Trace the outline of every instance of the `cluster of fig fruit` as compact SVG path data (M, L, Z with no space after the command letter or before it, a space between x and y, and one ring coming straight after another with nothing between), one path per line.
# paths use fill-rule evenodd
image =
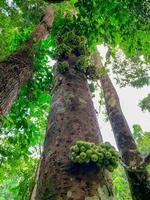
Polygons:
M56 42L57 46L56 50L59 58L59 60L63 60L68 58L69 56L69 55L73 54L77 56L89 54L89 52L87 46L87 41L85 37L83 36L78 35L73 31L64 31L62 27L62 30L59 32L58 33L56 37Z
M56 56L55 54L57 60L62 61L61 66L57 67L59 72L62 73L66 72L69 67L70 66L63 63L68 61L67 60L73 55L77 58L76 59L75 69L80 72L86 75L87 78L93 80L99 79L100 75L99 69L92 63L92 59L89 52L88 47L87 39L85 36L79 35L74 31L73 30L69 30L69 26L67 31L64 31L68 28L66 27L62 27L58 33L56 37Z
M78 141L70 148L71 154L71 159L73 163L85 164L88 163L94 163L103 168L105 168L111 172L112 172L117 168L118 164L119 157L117 152L113 146L109 143L108 142L101 144L97 145L97 144L90 142L82 141Z

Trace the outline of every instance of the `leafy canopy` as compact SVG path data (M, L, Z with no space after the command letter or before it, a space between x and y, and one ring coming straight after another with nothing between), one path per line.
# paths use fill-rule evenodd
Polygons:
M146 111L150 112L150 94L148 94L144 99L140 101L139 106L141 107L142 111Z
M0 139L0 162L1 166L0 171L0 195L1 199L13 199L18 200L23 199L27 199L30 192L30 186L32 183L32 179L36 166L40 147L43 140L46 124L46 120L50 106L51 97L50 93L53 86L53 76L49 60L49 56L55 54L56 43L55 39L57 34L60 30L61 26L66 26L69 30L78 31L78 35L86 37L88 43L88 47L90 51L94 50L97 44L105 44L111 49L111 55L113 55L117 45L122 49L128 57L133 57L143 55L148 63L150 50L148 43L150 40L148 16L149 11L148 0L119 0L70 0L63 3L51 5L55 11L55 21L50 36L36 47L35 58L33 62L35 71L32 80L22 87L19 97L8 116L4 119ZM0 36L1 51L0 60L5 58L20 46L22 42L29 38L31 33L39 22L40 19L48 2L54 3L54 1L32 0L14 0L10 1L2 0L0 3Z

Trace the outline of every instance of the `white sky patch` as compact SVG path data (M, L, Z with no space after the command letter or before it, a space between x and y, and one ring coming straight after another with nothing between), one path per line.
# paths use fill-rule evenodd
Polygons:
M145 131L150 131L150 116L149 112L142 112L139 106L138 105L139 101L145 97L150 91L150 87L148 86L138 89L131 87L127 86L124 88L119 88L118 84L117 86L114 80L112 80L112 77L110 77L114 85L120 99L120 103L122 108L122 110L132 131L132 128L133 124L140 124L144 132ZM106 123L101 115L103 115L101 113L97 115L102 135L104 141L108 141L112 144L116 146L115 140L113 134L109 121L107 122ZM101 55L104 59L102 61L104 64L105 60L105 56L108 48L102 45L97 47ZM96 110L100 109L99 108L99 102L98 104L99 98L99 91L96 91L95 96L95 98L93 99Z
M13 0L7 0L8 6L10 6L10 8L13 2Z

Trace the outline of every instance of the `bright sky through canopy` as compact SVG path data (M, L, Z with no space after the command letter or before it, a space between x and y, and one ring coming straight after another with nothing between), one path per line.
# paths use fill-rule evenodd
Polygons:
M135 124L140 124L144 132L145 131L149 131L150 129L150 116L149 112L146 111L144 112L143 113L138 105L139 101L145 97L150 91L150 86L145 86L139 89L127 86L123 88L119 88L119 87L115 82L113 79L113 77L111 74L111 79L119 96L122 109L124 114L131 129L132 131L132 126ZM107 122L104 121L104 116L103 118L102 113L101 113L97 115L101 131L103 138L104 141L108 141L114 145L116 145L112 130L109 121ZM100 53L103 58L103 62L105 62L105 56L107 51L107 47L105 47L102 45L97 47ZM99 98L99 91L97 91L95 95L94 102L94 104L97 110L99 110L99 102L98 104Z

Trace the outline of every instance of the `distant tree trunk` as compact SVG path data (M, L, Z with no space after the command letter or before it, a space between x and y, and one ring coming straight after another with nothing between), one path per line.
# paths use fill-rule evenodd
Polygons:
M150 198L150 178L146 169L146 168L143 164L143 159L138 150L127 122L122 112L119 100L119 98L115 89L108 75L106 74L102 76L101 75L100 80L101 84L104 94L108 116L112 127L115 138L124 166L130 187L133 200L149 200ZM101 60L99 53L96 53L94 57L95 63L98 67L102 67ZM128 98L132 98L132 96Z
M8 112L11 107L13 102L16 98L21 87L25 82L31 78L33 71L32 61L34 54L34 46L41 40L47 37L49 33L50 32L48 32L52 25L54 17L54 13L51 9L50 7L47 7L45 14L42 19L40 23L32 34L29 40L22 44L22 46L5 60L0 62L0 115L4 115Z
M84 166L79 165L77 166L71 163L70 158L70 146L78 140L83 140L97 143L102 142L102 138L100 132L93 104L86 79L84 75L74 70L74 65L71 58L70 65L70 70L62 74L57 74L55 78L55 87L53 93L51 107L46 134L43 153L41 161L40 169L37 183L36 194L34 200L93 200L115 200L113 193L111 180L107 171L105 170L99 169L95 166Z
M29 197L29 200L35 200L35 198L37 187L37 182L39 174L40 167L40 163L41 163L40 161L37 167L34 179L33 184L33 188L31 188L31 193Z

